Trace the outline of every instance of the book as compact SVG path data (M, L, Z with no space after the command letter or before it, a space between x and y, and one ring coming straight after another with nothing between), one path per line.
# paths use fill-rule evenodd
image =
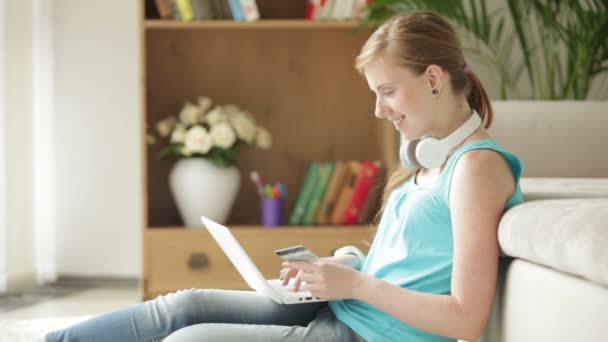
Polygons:
M171 10L171 14L174 20L181 20L181 15L177 4L177 0L170 0Z
M335 167L334 163L328 162L320 165L318 172L317 179L315 186L312 192L311 197L306 207L302 221L302 224L307 225L311 225L315 224L316 220L316 215L319 209L328 184L331 177L333 173Z
M319 167L319 162L311 162L308 167L302 186L301 186L289 219L288 222L289 225L298 225L302 223L302 220L306 207L311 195L317 179L317 175Z
M244 21L245 19L241 6L241 1L239 0L228 0L229 7L232 14L232 17L237 21Z
M305 14L305 19L312 20L317 16L317 12L321 7L321 1L323 0L308 0L306 5Z
M334 170L328 184L316 216L316 224L323 225L329 224L331 219L331 215L335 206L336 201L344 184L350 175L350 170L346 162L342 161L336 161L334 164Z
M192 21L193 19L193 13L192 6L190 0L175 0L176 5L179 12L180 18L183 21Z
M229 4L228 1L230 0L212 0L212 5L214 14L216 19L233 19Z
M349 203L353 193L354 187L361 172L362 168L362 163L359 161L353 161L348 161L348 166L350 170L350 175L346 182L342 188L338 197L331 217L330 222L334 224L343 224L344 213Z
M366 198L357 221L358 224L372 224L379 209L380 209L381 199L384 187L386 184L386 168L381 163L380 165L373 184Z
M330 15L332 14L333 8L335 5L335 0L321 0L321 5L319 9L315 12L315 16L314 19L319 20L324 20L331 19Z
M253 21L258 20L260 19L260 15L256 0L240 0L242 10L245 22L246 21Z
M335 0L335 3L329 15L330 19L340 20L344 20L346 18L346 14L347 10L346 8L348 5L348 0Z
M211 0L191 0L192 7L194 15L194 20L203 20L210 19L214 18L214 15Z
M160 18L165 19L169 19L173 18L173 14L171 4L171 0L155 0L155 4L160 17Z
M354 185L351 197L344 211L342 222L345 224L356 224L362 209L363 205L371 187L372 187L375 178L379 168L379 162L363 161L361 171L359 177Z

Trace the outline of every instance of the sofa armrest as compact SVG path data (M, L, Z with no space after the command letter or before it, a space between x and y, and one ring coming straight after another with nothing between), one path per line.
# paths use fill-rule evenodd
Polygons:
M503 216L499 225L498 235L501 252L512 257L525 259L535 263L554 268L561 271L586 278L604 286L608 286L608 227L608 199L566 199L544 200L525 202L510 209Z

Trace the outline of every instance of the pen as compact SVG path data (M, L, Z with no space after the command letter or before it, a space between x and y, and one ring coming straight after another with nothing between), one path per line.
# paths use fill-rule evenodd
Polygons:
M252 171L250 174L250 178L253 182L257 189L259 195L262 196L264 195L264 191L263 184L259 175L257 171Z
M277 182L276 185L278 189L279 193L279 196L282 198L286 198L287 194L287 189L286 185L280 182Z
M280 192L277 186L276 185L271 187L273 196L274 199L278 199L282 196L280 196Z
M273 198L273 194L272 187L268 184L266 184L264 189L265 191L265 195L270 198Z

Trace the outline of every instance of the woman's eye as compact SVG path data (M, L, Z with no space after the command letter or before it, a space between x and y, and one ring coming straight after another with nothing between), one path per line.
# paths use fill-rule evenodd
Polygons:
M386 95L391 95L395 92L394 91L393 89L387 89L383 91L383 94Z

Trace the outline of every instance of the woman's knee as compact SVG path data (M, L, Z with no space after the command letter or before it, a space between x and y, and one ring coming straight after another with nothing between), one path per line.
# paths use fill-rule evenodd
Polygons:
M187 290L180 290L176 292L159 296L148 302L148 304L157 317L166 317L173 321L177 321L183 324L191 324L201 319L201 312L205 309L210 309L206 299L210 296L209 292L214 290L198 289L189 289Z

